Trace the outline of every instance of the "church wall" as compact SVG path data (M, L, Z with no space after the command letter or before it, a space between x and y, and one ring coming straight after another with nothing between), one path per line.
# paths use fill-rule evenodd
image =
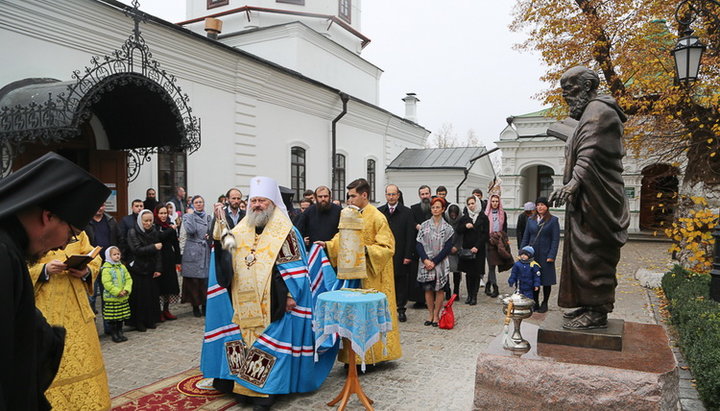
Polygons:
M201 121L202 143L200 149L187 158L188 194L203 194L208 204L231 186L239 186L246 194L248 178L255 175L268 175L290 187L290 146L297 144L307 149L307 188L330 183L331 122L343 109L337 91L298 78L291 74L152 22L141 25L142 34L154 57L166 71L175 75L184 92L188 94L193 112ZM24 1L0 2L0 45L5 53L4 66L0 73L0 86L28 77L54 77L64 81L69 80L73 70L83 70L93 56L104 56L119 48L132 32L132 21L120 12L103 4L87 0L70 0L59 2L44 0ZM398 146L421 147L430 132L378 108L354 101L351 96L347 114L338 124L338 149L348 155L347 182L366 175L366 158L376 159L377 197L381 199L386 178L384 171L390 152ZM128 186L128 198L144 198L146 188L157 186L157 156L152 156L150 161L144 164L137 179Z

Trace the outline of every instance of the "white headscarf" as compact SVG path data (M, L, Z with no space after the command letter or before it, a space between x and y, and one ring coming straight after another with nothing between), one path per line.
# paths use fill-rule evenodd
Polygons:
M173 202L169 201L165 204L168 211L168 217L170 220L172 224L177 224L178 212L179 211L175 210L175 206ZM173 211L171 213L170 211L171 207Z
M278 184L275 180L269 177L258 176L251 178L249 186L250 186L248 199L251 200L255 197L263 197L272 201L276 207L283 211L287 217L288 212L282 199Z
M145 214L149 213L153 216L153 212L147 209L143 209L138 215L137 220L136 222L142 233L146 231L143 226L142 223L142 216Z
M113 249L120 249L116 246L112 245L105 250L105 262L115 263L111 258L110 254Z

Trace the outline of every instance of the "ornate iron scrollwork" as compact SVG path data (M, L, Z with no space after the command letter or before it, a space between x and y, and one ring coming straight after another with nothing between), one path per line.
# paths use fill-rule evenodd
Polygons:
M140 166L150 160L150 155L160 150L194 152L201 146L200 122L192 113L188 96L178 85L175 76L166 72L154 58L140 32L140 23L147 21L147 15L139 10L139 2L135 0L125 14L134 20L133 34L125 41L121 48L101 57L94 56L83 70L75 70L72 75L73 80L59 93L48 95L48 100L42 103L34 103L0 108L0 144L3 154L0 172L5 173L6 157L12 162L13 153L19 152L25 143L37 143L48 144L66 141L79 135L81 125L92 117L92 106L100 100L104 94L119 86L130 84L140 85L160 95L169 106L177 109L177 127L180 138L179 144L171 146L134 148L128 150L128 180L133 181L137 176Z

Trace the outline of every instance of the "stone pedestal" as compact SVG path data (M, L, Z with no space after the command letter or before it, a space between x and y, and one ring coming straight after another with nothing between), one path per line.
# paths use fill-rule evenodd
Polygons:
M669 340L662 326L625 322L622 351L615 351L560 345L537 343L538 326L525 322L522 325L522 334L532 345L531 351L519 357L502 349L502 334L497 337L484 352L479 355L477 363L474 409L511 410L521 409L536 410L565 410L572 409L595 410L676 410L678 403L678 373L676 360L669 346Z
M621 351L623 346L622 342L624 331L624 320L614 319L608 319L608 327L604 328L585 330L567 330L562 327L564 321L562 316L554 314L547 317L542 323L538 331L537 338L538 343L567 345L581 347Z

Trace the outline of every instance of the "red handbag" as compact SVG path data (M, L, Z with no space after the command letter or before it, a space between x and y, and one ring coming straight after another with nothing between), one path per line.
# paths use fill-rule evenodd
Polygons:
M442 329L453 329L455 324L455 319L453 310L452 306L457 297L457 294L453 294L452 296L445 305L440 317L439 324L438 322L438 327Z

